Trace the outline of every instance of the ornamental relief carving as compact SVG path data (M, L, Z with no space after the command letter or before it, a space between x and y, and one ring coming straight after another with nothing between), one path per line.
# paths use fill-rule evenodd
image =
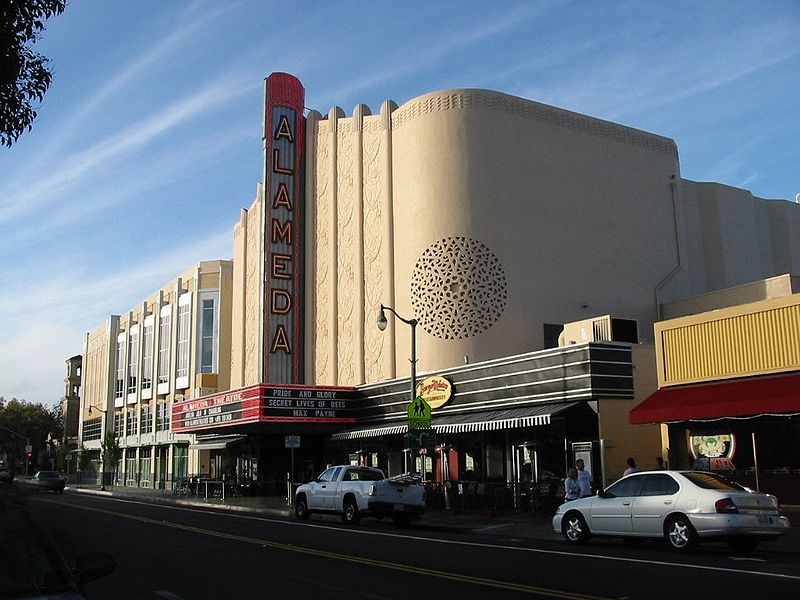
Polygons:
M315 225L314 229L316 253L315 268L315 287L314 310L315 315L314 358L316 382L331 383L329 347L330 326L327 308L330 304L330 267L329 260L331 245L330 221L331 217L330 154L330 133L326 123L318 123L318 131L316 147L315 210Z
M260 206L256 203L256 208L249 211L247 219L247 258L246 262L244 315L245 355L244 374L245 386L260 381L259 368L259 357L261 353L259 346L260 334L259 311L261 304L259 299L260 287L260 262L261 258L260 249Z
M354 136L352 121L339 121L337 145L337 178L338 238L338 350L338 382L343 385L355 383L354 361L356 357L354 333L355 326L355 260L360 258L357 254L357 223L355 219L355 167Z
M387 378L382 358L385 335L374 326L375 310L381 303L386 293L382 265L382 256L385 251L383 243L382 209L383 201L383 183L382 173L386 157L382 149L383 133L379 130L375 132L365 133L363 137L363 166L364 180L363 184L364 254L364 297L365 375L366 382L378 381Z
M547 124L569 129L577 130L616 141L635 145L649 150L668 154L677 157L677 148L673 141L660 138L619 125L594 119L524 99L484 92L476 91L472 92L432 96L412 103L392 113L392 126L395 130L415 118L440 111L481 109L506 112L522 118L536 120Z
M436 242L423 252L414 269L411 283L412 307L420 325L431 335L443 339L463 339L482 333L491 327L503 314L507 299L507 282L502 264L489 248L476 240L464 237L449 237Z

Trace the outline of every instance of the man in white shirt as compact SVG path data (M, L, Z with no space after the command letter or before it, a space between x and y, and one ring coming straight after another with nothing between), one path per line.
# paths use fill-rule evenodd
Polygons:
M580 489L580 497L583 498L592 495L592 476L590 472L585 469L584 461L582 459L578 459L575 464L577 471L577 478Z

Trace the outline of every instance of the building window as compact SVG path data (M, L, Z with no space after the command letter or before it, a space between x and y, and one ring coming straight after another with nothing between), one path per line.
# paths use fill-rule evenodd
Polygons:
M123 411L119 410L114 413L114 432L117 437L122 437L124 430L124 415Z
M129 436L136 435L138 422L138 417L136 409L134 409L127 412L127 421L126 434Z
M138 352L139 330L138 325L131 328L130 335L130 341L128 363L128 383L127 394L135 394L137 387L138 365Z
M154 317L151 315L146 317L144 323L143 346L142 381L142 391L150 390L152 386L153 360L154 324Z
M188 445L177 445L173 447L173 467L172 471L173 475L173 480L176 481L187 478L188 472Z
M212 293L202 293L200 303L200 325L199 346L200 373L214 373L217 371L216 366L216 350L218 334L216 315L217 292Z
M82 427L82 441L101 440L102 418L95 418L83 422Z
M126 485L136 485L138 473L137 468L137 448L128 448L126 451L125 471Z
M169 429L168 407L168 403L165 402L156 404L156 431L165 431Z
M170 362L171 322L171 306L166 306L161 309L159 325L159 344L158 367L158 384L166 384L169 382Z
M190 331L191 293L180 295L177 320L177 344L176 387L184 388L188 387L188 382L190 355Z
M140 448L139 453L139 486L149 486L151 479L151 448Z
M115 371L116 375L115 380L115 398L119 399L123 397L124 390L125 370L125 364L124 360L125 356L125 341L126 335L124 332L119 334L117 339Z
M140 414L141 432L142 434L151 433L153 429L152 414L152 410L150 404L141 406Z

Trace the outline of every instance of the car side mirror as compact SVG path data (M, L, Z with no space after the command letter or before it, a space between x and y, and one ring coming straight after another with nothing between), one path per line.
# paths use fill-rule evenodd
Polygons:
M117 564L113 555L107 552L78 553L75 558L76 574L81 585L86 583L106 576L115 572Z
M608 494L605 490L600 490L597 492L597 496L606 499L611 498L614 496L612 494Z

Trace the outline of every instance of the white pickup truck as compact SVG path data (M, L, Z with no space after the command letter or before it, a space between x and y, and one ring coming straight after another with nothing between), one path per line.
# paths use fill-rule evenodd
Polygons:
M297 490L295 500L295 515L300 519L308 519L312 513L325 513L340 514L343 522L355 524L365 515L380 517L390 516L394 518L396 524L405 524L425 511L425 490L419 483L419 477L411 474L385 479L384 474L380 469L353 465L331 466L314 480L300 486Z

